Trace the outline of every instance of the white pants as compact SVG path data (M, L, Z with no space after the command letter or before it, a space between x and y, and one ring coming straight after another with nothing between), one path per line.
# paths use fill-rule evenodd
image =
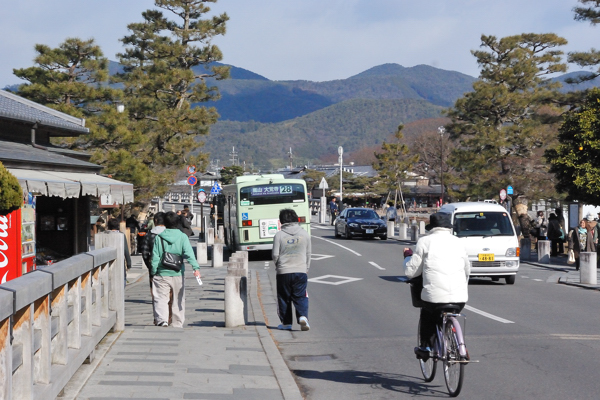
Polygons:
M156 321L158 325L164 322L169 322L169 304L171 290L173 293L173 303L171 308L172 318L172 326L176 328L182 328L185 318L185 292L183 276L157 276L153 276L152 288L154 299L154 307L156 315Z

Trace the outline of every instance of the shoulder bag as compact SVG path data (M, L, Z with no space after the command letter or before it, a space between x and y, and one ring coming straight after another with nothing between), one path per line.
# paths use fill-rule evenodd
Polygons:
M161 264L166 268L172 270L176 272L180 272L182 268L183 264L183 256L165 251L164 241L162 237L158 236L160 237L163 249L163 254L161 258Z

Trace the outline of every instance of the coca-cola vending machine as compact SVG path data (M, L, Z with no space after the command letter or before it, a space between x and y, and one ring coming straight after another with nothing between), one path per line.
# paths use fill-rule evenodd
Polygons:
M6 215L0 215L0 284L7 282L35 269L35 197L29 194L25 199L23 207Z

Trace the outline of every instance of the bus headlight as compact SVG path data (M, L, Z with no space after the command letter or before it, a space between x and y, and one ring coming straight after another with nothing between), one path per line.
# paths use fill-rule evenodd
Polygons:
M520 255L520 248L518 247L514 248L508 248L505 255L507 256L505 257L519 257Z

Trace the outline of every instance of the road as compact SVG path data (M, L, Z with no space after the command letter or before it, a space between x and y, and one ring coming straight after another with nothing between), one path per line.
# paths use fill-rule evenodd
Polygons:
M286 361L307 399L406 399L415 397L446 398L447 394L443 377L440 373L432 383L424 383L414 353L419 310L412 307L408 285L400 282L403 244L396 241L335 239L331 227L313 225L313 259L309 275L310 317L311 331L302 333L296 324L293 332L273 330L273 334ZM469 286L470 299L466 311L466 342L473 362L466 367L466 374L461 399L597 399L600 392L600 381L597 377L600 366L599 292L556 284L556 271L522 264L516 284L511 286L485 279L471 279ZM250 268L261 270L274 286L275 273L273 264L266 259L251 262ZM269 326L274 327L279 323L272 311L268 316Z

